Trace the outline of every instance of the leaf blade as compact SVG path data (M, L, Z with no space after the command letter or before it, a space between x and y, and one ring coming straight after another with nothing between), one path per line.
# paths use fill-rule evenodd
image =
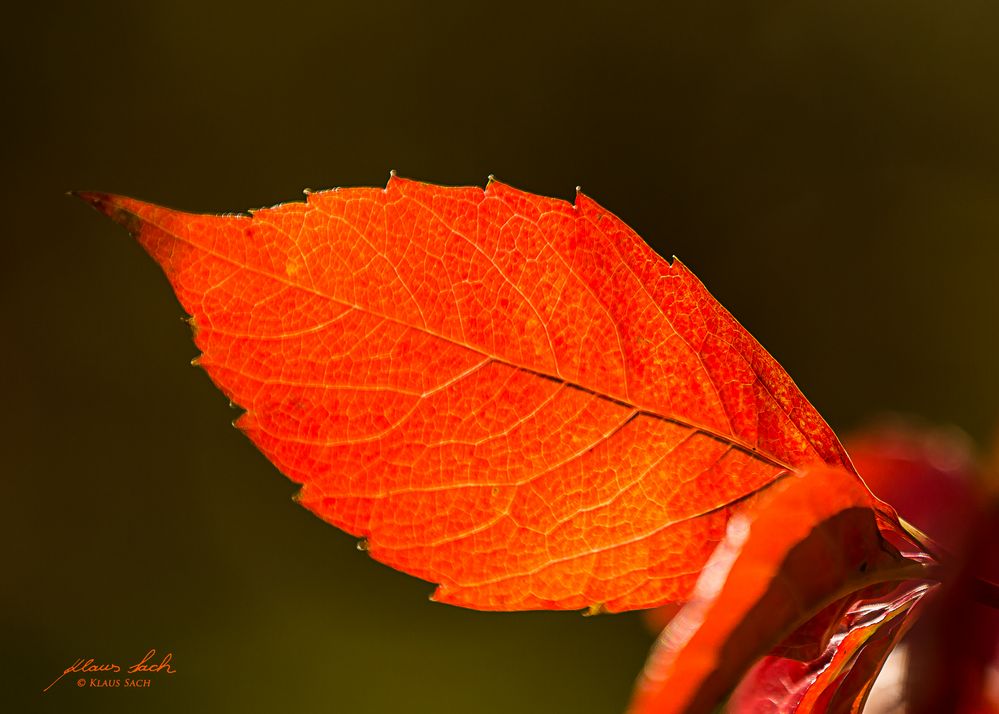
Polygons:
M306 204L288 204L242 216L194 216L103 193L81 196L131 230L163 268L194 324L201 365L231 400L247 410L236 423L289 478L303 484L298 501L332 524L367 539L372 557L438 584L437 600L484 609L583 608L630 609L683 600L739 499L769 485L788 468L819 462L850 466L837 439L777 364L679 262L663 261L617 218L580 193L575 205L524 193L493 181L485 188L448 189L393 178L385 189L345 189L309 195Z

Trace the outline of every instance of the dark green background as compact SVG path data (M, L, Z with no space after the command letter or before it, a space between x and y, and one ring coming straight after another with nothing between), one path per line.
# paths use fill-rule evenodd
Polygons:
M959 425L984 443L999 415L999 41L999 6L990 2L544 4L453 2L300 4L166 2L98 5L23 3L5 16L2 258L0 279L5 327L0 359L4 475L1 699L15 704L7 711L484 712L614 712L622 709L651 640L635 615L583 619L576 613L483 614L429 603L431 586L378 565L290 499L294 489L229 423L235 414L203 373L186 365L196 353L179 307L158 269L120 229L62 193L71 188L121 192L183 209L222 212L298 199L302 188L384 184L390 171L433 182L483 185L489 173L526 191L571 198L577 185L627 221L664 254L678 254L784 365L834 427L843 432L882 410L900 410ZM78 690L69 677L43 696L40 690L78 655L125 662L151 647L172 651L178 673L147 691Z

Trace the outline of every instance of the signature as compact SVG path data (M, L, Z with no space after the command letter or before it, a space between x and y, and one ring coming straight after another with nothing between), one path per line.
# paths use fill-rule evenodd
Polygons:
M68 674L81 673L91 674L108 673L118 673L122 671L122 667L118 664L112 662L100 663L91 658L79 658L68 667L51 683L42 692L47 691ZM156 655L156 649L152 648L144 655L141 660L127 667L126 674L166 672L173 675L176 671L171 664L172 656L169 652L162 656L158 662L152 661Z

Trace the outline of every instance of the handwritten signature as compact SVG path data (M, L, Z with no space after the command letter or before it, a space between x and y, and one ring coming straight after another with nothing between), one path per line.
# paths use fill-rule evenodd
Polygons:
M78 673L94 674L99 673L117 673L122 671L122 667L115 663L98 663L92 658L87 659L79 658L68 667L51 683L42 692L47 691L67 674ZM127 674L164 672L168 674L173 674L177 671L171 666L172 653L167 653L161 657L160 661L156 663L151 662L156 655L156 648L149 650L141 660L127 667Z

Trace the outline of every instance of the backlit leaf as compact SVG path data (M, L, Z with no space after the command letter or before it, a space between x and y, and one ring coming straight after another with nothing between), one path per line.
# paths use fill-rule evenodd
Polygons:
M580 193L574 203L532 195L492 181L484 188L445 188L392 177L386 188L337 189L245 216L192 215L121 197L92 193L80 195L130 230L164 270L193 323L202 366L231 400L247 411L235 422L287 477L300 484L299 502L337 527L364 538L373 558L438 584L437 600L480 609L599 608L615 611L684 601L740 502L793 469L820 464L852 469L836 437L782 369L678 260L664 261L619 219Z

